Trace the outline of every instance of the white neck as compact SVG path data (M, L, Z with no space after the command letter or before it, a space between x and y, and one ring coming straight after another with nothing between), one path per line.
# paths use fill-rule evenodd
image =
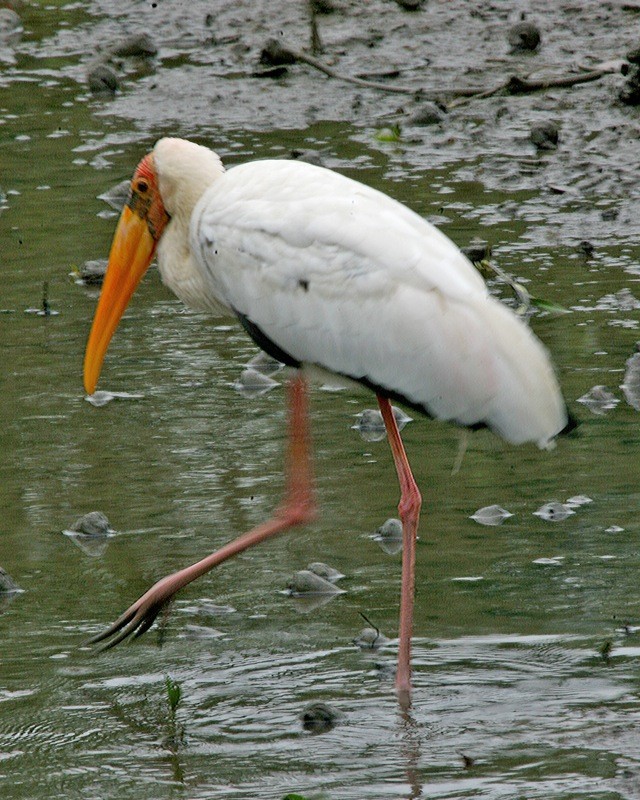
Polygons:
M154 148L154 162L158 177L159 190L166 210L171 218L158 245L157 256L158 267L163 281L184 303L192 308L220 313L221 309L202 279L191 252L189 242L189 229L192 213L198 201L209 186L225 172L218 156L212 151L188 141L179 139L161 139Z

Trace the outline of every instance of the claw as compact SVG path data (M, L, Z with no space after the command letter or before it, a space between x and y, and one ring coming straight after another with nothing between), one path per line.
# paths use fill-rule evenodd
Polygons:
M88 640L87 645L102 643L99 648L100 652L114 647L130 636L136 638L142 635L151 627L163 605L162 603L154 603L146 608L138 601L120 616L112 625Z

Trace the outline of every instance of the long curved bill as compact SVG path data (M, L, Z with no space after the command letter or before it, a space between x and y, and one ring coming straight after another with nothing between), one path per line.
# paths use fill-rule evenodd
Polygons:
M84 363L84 385L86 392L90 395L94 393L108 346L111 339L134 291L147 270L153 258L157 242L151 234L146 219L135 213L127 204L122 213L113 240L106 273L86 349Z

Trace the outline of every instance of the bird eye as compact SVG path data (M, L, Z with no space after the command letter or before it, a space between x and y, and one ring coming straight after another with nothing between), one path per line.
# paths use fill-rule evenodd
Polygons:
M148 189L148 183L144 180L142 179L137 182L137 184L136 188L139 193L146 193Z

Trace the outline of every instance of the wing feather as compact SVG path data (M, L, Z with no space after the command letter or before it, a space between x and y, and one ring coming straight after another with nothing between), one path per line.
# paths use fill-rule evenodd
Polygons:
M264 161L233 168L216 181L203 197L192 217L192 248L215 299L240 312L296 361L316 365L402 396L434 417L469 425L486 423L511 442L534 440L543 446L566 425L566 412L546 351L523 322L489 295L481 277L450 239L410 210L385 195L331 171L298 162Z

